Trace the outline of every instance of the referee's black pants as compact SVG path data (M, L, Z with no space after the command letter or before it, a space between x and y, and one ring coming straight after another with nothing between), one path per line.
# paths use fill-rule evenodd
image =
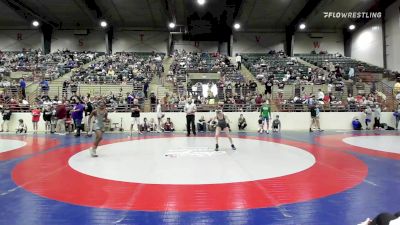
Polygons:
M192 130L193 134L196 135L195 124L195 115L186 115L187 132L188 135L190 135L190 130Z

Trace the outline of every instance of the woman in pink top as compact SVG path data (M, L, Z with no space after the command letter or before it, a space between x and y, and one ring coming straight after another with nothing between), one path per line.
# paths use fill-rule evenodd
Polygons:
M37 133L38 127L38 123L40 119L40 115L41 113L40 109L39 109L36 107L34 107L32 111L32 120L34 133Z

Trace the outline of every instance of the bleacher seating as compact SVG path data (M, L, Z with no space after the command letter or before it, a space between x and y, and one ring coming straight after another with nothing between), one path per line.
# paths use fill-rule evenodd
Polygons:
M256 53L254 54L243 54L242 56L244 63L243 63L249 70L258 80L262 80L272 78L277 82L283 80L287 82L291 80L295 80L296 76L300 76L308 74L308 67L299 63L296 59L288 57L284 55L278 54L264 54ZM286 75L290 73L290 76Z
M345 57L339 54L296 54L295 56L299 57L304 60L316 66L323 68L327 68L330 66L327 64L332 63L336 66L340 66L344 70L345 74L348 74L350 68L354 69L356 73L359 72L382 73L384 72L384 69L377 66L371 65L367 63L360 61L347 57Z

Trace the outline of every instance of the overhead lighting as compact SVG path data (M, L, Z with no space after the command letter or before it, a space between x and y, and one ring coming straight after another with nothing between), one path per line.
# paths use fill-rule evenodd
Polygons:
M35 19L32 23L32 25L35 27L37 27L41 24L37 21Z
M169 28L173 29L174 27L175 29L176 24L172 22L170 23L169 24Z
M100 26L104 28L108 26L106 25L108 25L106 21L101 21L100 24Z
M299 26L300 29L303 30L307 27L306 26L304 23L301 23Z
M234 26L234 27L236 30L240 29L241 25L239 23L235 23Z
M197 0L197 3L200 5L204 5L205 4L205 0Z
M349 27L348 26L349 30L353 30L357 27L353 24L352 23Z

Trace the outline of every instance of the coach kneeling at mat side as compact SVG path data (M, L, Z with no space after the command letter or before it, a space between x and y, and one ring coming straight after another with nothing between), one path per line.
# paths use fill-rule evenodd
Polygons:
M193 134L196 135L195 120L195 113L197 109L195 104L193 103L191 99L189 99L184 108L184 110L186 113L186 120L187 132L187 136L190 136L190 130L192 129Z

